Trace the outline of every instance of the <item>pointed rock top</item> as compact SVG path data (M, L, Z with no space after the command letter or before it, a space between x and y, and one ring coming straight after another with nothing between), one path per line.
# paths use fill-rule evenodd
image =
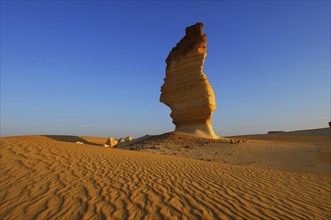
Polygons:
M186 36L192 36L196 35L197 36L201 36L202 34L203 27L203 23L199 22L194 25L190 26L186 28Z
M202 33L203 29L203 25L200 21L194 25L190 26L185 29L186 31L186 35L177 43L176 47L172 48L172 49L168 56L166 60L166 62L168 65L174 60L180 59L183 55L184 56L193 50L198 51L204 53L206 53L206 45L207 37L206 35Z

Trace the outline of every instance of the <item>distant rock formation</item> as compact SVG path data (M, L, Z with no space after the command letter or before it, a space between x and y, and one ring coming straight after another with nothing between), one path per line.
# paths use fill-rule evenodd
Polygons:
M128 136L125 138L125 142L129 142L133 140L132 136Z
M284 133L284 131L268 131L268 134L275 134L280 133Z
M120 138L118 141L118 144L125 143L125 139L124 138Z
M131 136L127 136L126 138L121 138L117 140L115 138L111 137L109 137L104 145L104 147L117 147L119 145L123 143L127 143L132 141L133 140Z
M197 23L194 25L186 28L186 35L180 41L171 51L166 60L167 65L166 70L166 76L164 80L164 83L161 88L161 92L160 101L170 107L172 112L170 116L171 116L176 127L175 131L180 131L193 134L198 136L212 138L218 138L218 136L214 133L212 125L212 114L215 109L216 111L216 104L214 92L208 81L206 76L203 72L203 67L206 54L206 43L207 39L206 35L202 33L203 27L203 23Z
M113 147L117 145L118 143L119 142L112 137L109 137L107 140L105 145L103 146L108 147Z

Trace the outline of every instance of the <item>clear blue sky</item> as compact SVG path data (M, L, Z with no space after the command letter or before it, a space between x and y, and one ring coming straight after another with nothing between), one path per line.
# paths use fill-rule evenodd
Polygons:
M159 102L160 90L165 74L165 60L172 47L184 36L186 27L200 21L204 23L204 32L208 35L207 47L208 51L204 70L214 90L218 107L213 116L213 125L216 133L223 136L240 134L265 133L269 130L290 130L325 127L330 119L330 1L226 1L214 2L196 1L188 2L164 1L160 2L144 1L140 2L128 1L1 1L1 136L35 134L58 134L120 137L130 135L135 137L147 134L157 134L173 130L170 115L170 108Z

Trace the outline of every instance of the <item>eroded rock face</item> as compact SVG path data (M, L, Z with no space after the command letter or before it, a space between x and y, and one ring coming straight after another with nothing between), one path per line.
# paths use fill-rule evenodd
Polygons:
M216 107L215 96L213 90L208 81L206 76L203 72L203 67L206 54L206 35L202 33L203 27L203 23L198 23L194 25L186 28L186 35L180 41L171 51L166 60L167 65L166 70L166 76L164 80L164 83L161 88L161 92L160 101L170 107L172 112L170 116L171 116L176 127L176 131L180 131L193 134L204 137L215 138L219 137L214 132L212 126L212 114Z

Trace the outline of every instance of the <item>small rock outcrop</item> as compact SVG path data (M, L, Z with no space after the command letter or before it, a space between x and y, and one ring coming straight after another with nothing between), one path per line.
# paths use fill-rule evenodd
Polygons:
M240 144L245 143L248 141L244 139L230 139L230 144Z
M107 140L105 145L103 146L108 147L113 147L117 145L118 141L113 138L114 137L109 137Z
M124 138L120 138L118 141L118 144L125 143L125 139Z
M125 138L125 142L129 142L133 140L134 139L130 136L128 136Z
M171 51L166 60L166 75L161 90L160 102L164 103L171 108L171 116L176 127L175 131L181 131L203 137L212 138L219 138L214 132L212 125L212 114L215 109L216 111L216 104L214 92L206 76L203 72L203 67L206 54L206 43L207 39L206 35L202 33L203 27L203 23L198 23L194 25L186 28L186 35L180 41Z
M124 144L132 141L134 139L130 136L125 137L127 138L119 138L117 141L115 138L111 137L108 138L106 142L103 146L106 147L117 147L121 144Z

